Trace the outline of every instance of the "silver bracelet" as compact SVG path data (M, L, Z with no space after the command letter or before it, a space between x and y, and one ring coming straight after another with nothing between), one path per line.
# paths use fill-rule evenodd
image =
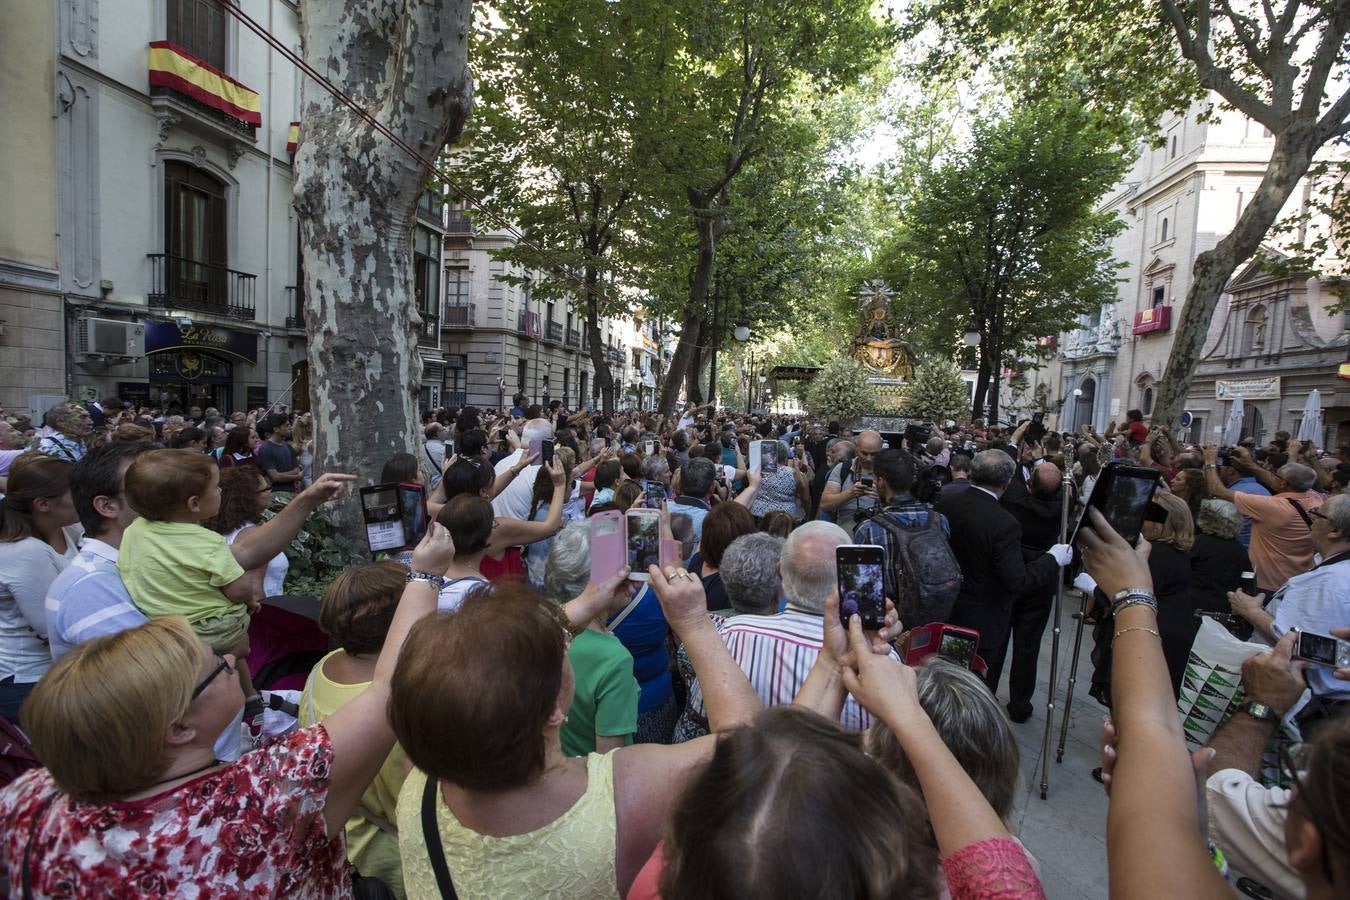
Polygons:
M1151 594L1139 594L1132 595L1121 601L1114 602L1112 605L1112 615L1118 615L1128 607L1135 605L1146 605L1156 613L1158 609L1158 605L1156 600Z

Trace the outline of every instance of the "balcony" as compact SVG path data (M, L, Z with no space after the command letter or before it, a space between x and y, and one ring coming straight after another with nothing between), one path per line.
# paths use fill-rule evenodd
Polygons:
M1136 314L1132 331L1134 335L1166 332L1170 329L1171 306L1157 306L1142 311Z
M580 332L575 329L567 331L565 342L567 347L574 350L579 349L581 345Z
M546 340L553 343L561 343L563 338L563 327L562 323L554 321L548 321L546 324Z
M445 310L445 316L441 325L446 328L472 328L474 324L474 304L459 304L457 305L446 305Z
M146 254L151 262L151 285L148 298L152 305L195 311L230 318L251 321L255 318L255 296L257 276L237 271L218 264L206 263L166 254Z
M447 389L442 391L442 405L448 407L464 407L467 403L467 392L464 390L451 390Z
M446 228L447 234L470 235L474 233L473 223L466 211L461 209L453 209L448 211L448 217L446 221Z
M622 367L625 362L625 355L622 350L614 347L607 348L606 356L609 362Z
M541 338L540 323L538 314L533 312L521 311L518 316L517 323L518 330L523 336L537 340Z
M295 286L288 286L284 288L286 296L286 307L289 312L285 320L286 328L304 328L305 324L304 307L304 298L302 288Z

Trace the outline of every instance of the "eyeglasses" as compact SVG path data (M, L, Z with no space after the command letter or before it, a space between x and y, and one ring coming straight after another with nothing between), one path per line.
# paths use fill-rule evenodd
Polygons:
M218 665L195 687L191 695L190 700L194 700L222 673L234 674L235 670L227 660L217 654L216 657L219 661Z

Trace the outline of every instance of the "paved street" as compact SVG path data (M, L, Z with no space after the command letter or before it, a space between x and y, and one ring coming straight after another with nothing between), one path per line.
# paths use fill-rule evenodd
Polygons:
M1091 778L1091 771L1098 763L1097 741L1105 709L1086 694L1090 672L1091 633L1085 631L1069 731L1062 765L1054 762L1076 623L1072 617L1079 604L1077 592L1068 591L1064 601L1054 730L1050 751L1049 791L1046 801L1040 799L1041 768L1046 696L1050 673L1052 629L1047 625L1039 661L1039 683L1034 716L1026 723L1012 726L1020 744L1023 778L1020 797L1011 826L1039 862L1043 884L1049 900L1078 900L1108 897L1105 836L1107 799L1100 785ZM1006 672L1000 691L1000 702L1007 703Z

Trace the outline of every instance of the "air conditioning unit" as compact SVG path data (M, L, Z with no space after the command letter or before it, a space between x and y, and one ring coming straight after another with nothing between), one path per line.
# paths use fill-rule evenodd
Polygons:
M86 316L77 319L77 353L83 357L110 357L133 358L144 356L144 328L139 322L105 319Z

